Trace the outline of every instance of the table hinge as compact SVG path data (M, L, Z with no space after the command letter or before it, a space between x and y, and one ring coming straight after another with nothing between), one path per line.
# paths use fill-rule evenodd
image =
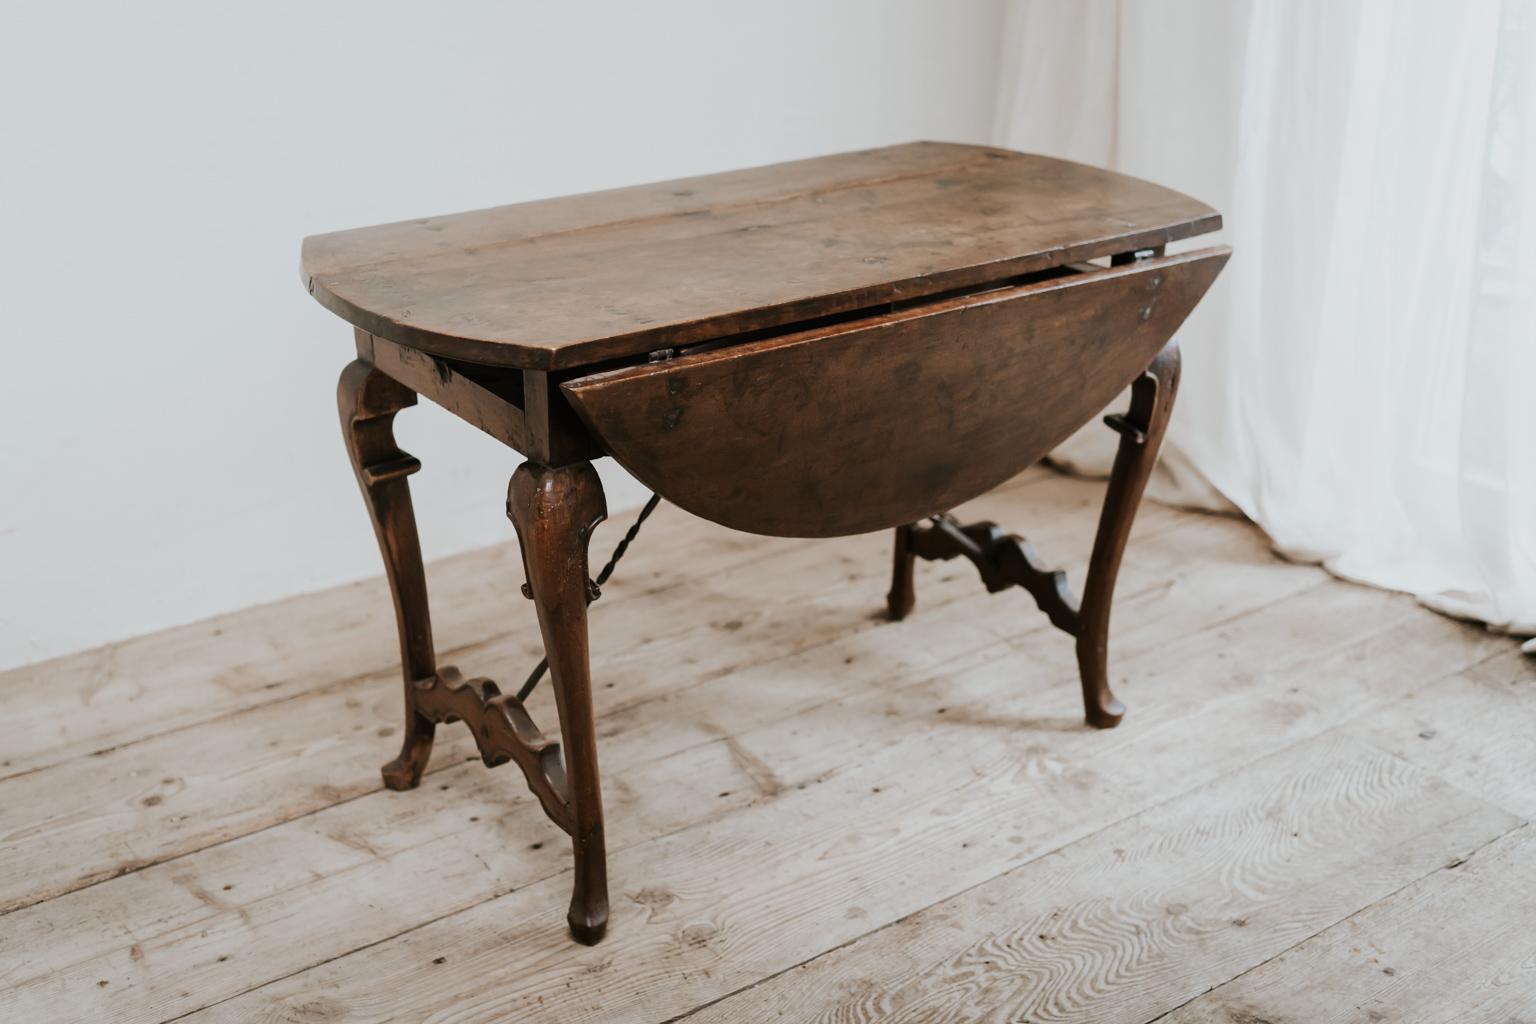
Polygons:
M1132 443L1138 445L1144 445L1147 440L1146 432L1133 422L1125 414L1116 413L1104 416L1103 422L1126 438Z
M1120 266L1157 257L1163 255L1164 247L1158 246L1137 249L1132 251L1115 254L1111 257L1111 266Z

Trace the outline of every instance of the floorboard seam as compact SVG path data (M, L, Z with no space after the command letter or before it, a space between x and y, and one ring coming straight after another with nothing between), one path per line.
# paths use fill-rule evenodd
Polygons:
M1442 865L1406 882L1402 885L1367 904L1343 916L1259 962L1241 971L1224 981L1210 987L1154 1017L1148 1019L1142 1024L1160 1024L1188 1005L1234 982L1282 957L1327 931L1352 919L1428 878L1444 872L1458 869L1489 846L1528 826L1529 822L1522 820L1510 828L1478 845L1465 856L1450 864Z
M101 756L146 742L216 723L241 714L280 706L285 703L353 685L375 676L390 676L398 671L398 665L387 664L268 700L258 700L246 705L236 706L209 716L83 752L58 761L52 761L26 768L8 775L0 775L0 783L46 770L79 758ZM454 659L475 654L502 638L506 634L500 632L437 651L437 661L450 664ZM683 586L691 581L682 577L671 582L624 598L626 604ZM773 559L774 555L765 554L746 560L731 568L745 568ZM538 649L537 623L529 621L530 638ZM531 659L537 659L537 649L528 654ZM382 582L384 578L380 576L371 578ZM29 670L33 666L20 666ZM131 642L132 638L118 643Z
M725 1000L757 987L782 975L820 959L848 946L858 942L925 912L940 904L953 900L975 889L988 884L1005 875L1021 869L1043 858L1060 853L1068 848L1087 841L1100 833L1113 828L1129 820L1151 812L1167 804L1183 798L1204 788L1217 784L1218 780L1209 780L1197 784L1161 800L1140 808L1129 814L1081 836L1075 837L1071 840L1049 850L1044 851L989 878L982 880L939 899L870 931L863 933L813 956L777 971L758 980L687 1011L683 1013L666 1019L658 1024L673 1024ZM1255 765L1267 760L1287 754L1294 749L1353 723L1362 715L1328 727L1278 748L1233 769L1230 774L1251 769ZM1469 859L1486 846L1508 834L1528 824L1522 818L1521 822L1505 832L1478 846L1462 860ZM1431 685L1481 664L1484 658L1452 671L1436 677L1424 685ZM1421 879L1446 868L1442 866L1412 880L1399 889L1385 895L1380 899L1386 899L1401 889L1413 884ZM1154 1024L1192 1000L1187 1001L1150 1020L1146 1024ZM1491 807L1495 805L1472 794L1468 794L1471 798ZM1308 941L1312 936L1308 936L1292 946ZM1351 913L1340 920L1346 920L1354 914ZM1367 908L1363 907L1353 913L1357 913ZM1191 998L1200 998L1203 992ZM1326 927L1332 927L1339 922L1335 922ZM1498 656L1496 652L1487 657ZM1241 976L1244 971L1229 981ZM1282 951L1275 956L1284 955ZM1327 582L1336 582L1329 578ZM1426 776L1434 773L1425 772ZM1362 747L1370 745L1362 743Z
M1002 875L1021 868L1041 858L1054 854L1067 847L1086 840L1099 832L1113 827L1128 819L1151 811L1164 804L1180 798L1211 783L1206 782L1197 784L1188 789L1181 791L1155 803L1139 808L1132 813L1108 823L1100 828L1081 836L1075 837L1069 841L1049 850L1043 851L1038 855L1004 870L995 875L977 882L963 889L936 899L933 903L917 909L903 916L869 932L854 937L845 942L796 964L792 965L741 988L709 1002L689 1010L682 1014L668 1019L664 1024L668 1024L696 1013L709 1006L747 990L753 988L782 974L827 955L847 945L859 941L866 936L874 934L918 914L922 913L933 906L957 897L975 888L989 883ZM412 933L427 926L468 911L480 906L494 901L521 889L525 889L533 885L539 884L563 874L569 873L569 868L562 871L530 881L521 886L497 893L468 906L458 908L387 936L382 937L374 941L287 973L279 977L269 979L259 984L230 995L224 998L189 1011L173 1018L166 1019L162 1024L167 1024L221 1004L278 983L286 979L308 971L317 969L327 964L392 940ZM645 844L661 841L669 837L706 823L714 819L707 818L682 825L675 829L650 837L638 841L620 849L626 849ZM1276 598L1255 607L1248 612L1257 612L1275 603L1286 600L1297 595L1292 594ZM1268 757L1279 755L1294 746L1314 737L1308 737L1266 755L1256 760L1262 760ZM472 761L475 758L471 757L464 761L432 770L428 774L435 774L448 768ZM166 863L201 851L188 851L188 852L158 863ZM370 791L370 793L361 795L329 806L337 806L379 791ZM836 772L830 772L813 780L809 784L817 784ZM227 842L231 842L241 837L234 837L201 849L209 849ZM304 817L319 813L326 808L321 808L291 820L299 820ZM933 678L937 672L921 680L915 681L912 685L918 685ZM1198 633L1210 628L1218 628L1215 623L1211 626L1203 627ZM723 813L736 813L740 808L733 808ZM1310 587L1300 593L1310 592ZM1325 578L1323 582L1327 583L1332 582ZM253 832L246 835L253 835L258 833ZM1225 623L1230 620L1221 620ZM100 881L92 884L101 884ZM1245 612L1238 615L1249 614ZM268 827L279 827L275 825ZM76 892L83 890L72 890ZM1249 762L1250 765L1256 762ZM145 865L149 867L155 865ZM106 881L111 879L102 879Z
M143 742L219 721L249 711L274 706L306 696L353 684L376 675L389 674L396 670L388 664L289 695L230 709L207 718L86 751L64 760L43 763L8 774L0 774L0 783L32 774L80 757L101 756ZM1066 478L1075 480L1082 479L1059 471L1023 480L1015 479L988 493L987 498L1028 490L1045 482ZM473 653L496 640L496 635L466 642L439 652L439 662ZM629 601L649 598L692 582L688 577L679 577L671 582L630 595ZM513 541L494 544L472 551L446 557L455 559L467 558L504 548L515 552L517 544ZM322 590L288 597L215 616L221 618L253 609L326 592ZM733 570L752 566L779 556L769 553L753 556L729 568ZM1157 537L1183 526L1183 519L1171 519L1146 537ZM0 671L0 687L6 684L5 676L13 672L35 671L47 661L34 665L24 665ZM380 575L327 589L338 589L376 582L382 584L385 576ZM106 648L119 648L140 638L130 637L102 646ZM169 630L188 628L214 619L205 619L170 627ZM89 650L59 656L59 660L90 654ZM536 640L538 626L533 622L530 627ZM520 565L520 555L513 559L514 564ZM876 573L870 578L879 579L881 574Z
M1396 735L1384 729L1370 730L1373 719L1388 715L1394 730L1404 715L1413 718L1413 702L1424 698L1434 687L1476 671L1479 667L1509 654L1502 646L1488 645L1489 653L1481 653L1483 645L1454 630L1434 631L1432 638L1442 649L1445 658L1435 657L1430 664L1451 662L1453 657L1463 662L1452 668L1426 674L1420 661L1405 665L1402 673L1413 685L1400 688L1374 670L1369 660L1406 634L1404 624L1409 617L1405 609L1401 615L1392 610L1400 606L1386 603L1400 599L1329 576L1315 566L1306 566L1316 572L1315 578L1295 572L1278 580L1272 575L1266 577L1270 582L1261 588L1248 585L1248 577L1239 578L1247 589L1234 590L1231 596L1203 610L1222 618L1193 626L1187 623L1180 631L1186 642L1177 654L1205 657L1224 645L1232 646L1221 633L1235 622L1262 621L1273 609L1281 608L1280 616L1286 621L1298 617L1316 595L1340 583L1371 591L1384 601L1378 605L1364 599L1345 601L1343 605L1372 609L1369 625L1353 623L1354 630L1363 630L1339 642L1313 642L1304 630L1294 637L1287 632L1285 641L1264 645L1275 650L1265 669L1289 686L1319 666L1341 664L1341 672L1351 677L1350 695L1331 704L1320 698L1306 700L1312 706L1311 714L1267 737L1267 743L1274 743L1273 749L1252 746L1227 751L1220 763L1231 761L1226 770L1217 775L1205 768L1169 780L1168 787L1178 787L1174 793L1160 792L1161 785L1155 788L1116 782L1119 798L1102 809L1102 814L1115 816L1095 827L1091 818L1074 826L1083 830L1066 838L1058 837L1049 849L1031 853L1026 847L1018 852L1024 855L1022 859L1010 859L1007 850L999 850L998 854L956 877L948 874L948 883L941 877L931 886L935 891L944 889L947 883L962 886L933 899L930 902L806 957L805 959L742 983L731 991L709 998L710 990L730 974L716 975L714 980L666 998L648 1001L657 1017L646 1016L648 1020L662 1020L663 1013L665 1024L692 1019L716 1006L737 1000L740 1002L754 1001L744 994L760 989L769 999L787 998L791 1006L798 992L796 984L807 984L812 977L835 980L845 971L867 961L890 941L873 939L888 928L910 923L921 915L936 913L941 922L949 913L944 908L964 899L968 893L995 884L1000 890L1009 891L1033 878L1033 875L1022 875L1021 881L1009 877L1029 871L1032 865L1059 855L1068 855L1116 828L1135 828L1143 824L1167 821L1170 812L1163 809L1193 798L1198 804L1202 791L1213 790L1213 800L1231 795L1226 790L1213 790L1213 787L1220 786L1230 774L1253 773L1253 779L1262 782L1272 774L1273 768L1265 768L1267 762L1295 757L1298 749L1325 737L1349 750L1349 756L1362 763L1374 762L1385 769L1394 762L1409 766L1427 792L1436 793L1440 784L1446 787L1445 795L1464 795L1470 808L1431 828L1420 827L1421 848L1437 865L1425 868L1417 856L1405 866L1424 872L1375 899L1370 899L1370 889L1351 892L1347 901L1335 901L1334 912L1339 918L1292 942L1288 942L1284 949L1265 957L1264 944L1245 947L1236 955L1212 962L1207 978L1226 974L1249 959L1259 960L1186 999L1181 999L1177 988L1157 1001L1178 1004L1162 1012L1147 1011L1149 1024L1164 1022L1194 1003L1198 1011L1206 1006L1201 1000L1222 1005L1224 997L1211 995L1392 899L1400 899L1405 890L1426 884L1430 891L1439 892L1449 884L1455 890L1461 883L1441 878L1441 872L1455 870L1474 858L1483 865L1494 856L1484 851L1516 834L1531 834L1523 831L1532 827L1527 814L1504 807L1503 802L1480 797L1440 773L1410 760L1416 748L1411 738L1400 749L1407 751L1408 757L1383 747ZM165 998L153 991L138 994L138 1012L146 1019L170 1024L206 1014L218 1007L245 998L253 1005L253 1012L275 1013L305 996L309 983L320 984L328 980L346 987L351 982L366 982L378 969L379 962L406 967L422 949L431 955L429 943L439 942L441 935L451 937L457 932L453 923L424 940L401 941L399 946L381 950L381 961L346 961L355 954L363 953L509 897L509 904L519 904L530 897L526 890L538 888L536 895L570 877L570 867L556 868L554 865L568 862L556 858L541 866L536 860L528 877L506 885L511 879L503 879L501 886L494 874L483 876L484 890L479 892L430 894L408 913L387 916L378 922L378 931L391 933L366 942L367 929L362 934L337 936L342 941L324 943L336 952L327 956L325 948L303 950L300 954L285 958L293 967L272 978L263 978L265 968L238 972L235 976L223 979L241 990L219 997L218 991L197 990L191 1001L199 1005L177 1012L174 1016L161 1016L181 1001ZM856 641L862 651L864 647L884 647L881 638L886 635L878 631L886 624L878 621L882 616L875 614L873 602L867 615L854 607L867 580L872 585L883 583L883 569L861 572L859 566L851 565L855 572L843 579L837 602L847 602L846 617L852 626L842 630L843 615L825 627L830 635L815 640L815 634L821 630L812 630L809 644L805 648L780 650L774 644L762 644L760 649L747 652L741 663L704 670L680 688L657 689L646 684L656 682L653 677L638 676L638 693L625 687L613 696L622 700L623 694L632 693L632 703L617 703L606 711L609 717L624 714L636 708L649 708L649 717L668 712L669 705L658 705L657 702L672 700L681 696L686 700L691 690L744 671L763 669L765 676L777 676L787 669L804 668L806 663L797 660L805 657L814 668L827 659L821 653L860 637ZM340 693L342 696L354 689L371 691L376 681L381 686L387 681L398 688L398 668L381 667L347 676L346 678L265 700L266 691L285 684L302 684L303 679L327 674L323 662L318 671L288 673L282 679L259 686L224 691L238 698L246 696L259 702L211 712L210 717L186 722L144 736L128 736L98 750L77 754L19 770L10 776L0 776L0 783L35 775L79 759L108 754L167 736L190 734L191 730L229 723L212 734L219 739L265 734L261 730L276 727L296 711L288 705L301 698L324 694L331 703L339 703L339 697L328 696ZM324 805L220 838L217 826L203 835L171 836L165 845L165 855L157 858L152 843L148 859L140 862L131 848L126 849L128 859L113 866L111 857L105 857L107 873L81 885L50 894L48 897L0 911L0 916L92 890L95 886L195 857L243 839L254 839L262 833L294 825L287 833L280 833L271 841L253 846L258 852L269 847L283 848L313 833L335 827L329 818L313 824L304 824L305 820L330 813L366 797L373 797L386 791L379 785L324 804ZM913 706L912 718L920 720L933 686L953 676L957 681L968 674L984 668L989 673L984 680L989 694L995 691L991 674L995 666L1007 665L1018 652L1038 649L1039 645L1060 640L1045 621L1030 614L1019 634L986 628L973 632L977 643L968 642L954 645L965 650L944 658L935 658L931 653L909 668L903 663L903 678L907 680L893 692L908 691L907 703ZM651 717L631 721L630 728L620 727L612 736L618 737L627 734L631 737L626 750L634 759L632 765L652 765L706 746L730 742L737 736L746 736L769 724L791 721L841 701L831 694L825 700L817 687L801 686L793 695L792 702L761 720L745 715L734 716L737 719L728 729L718 729L715 735L707 735L689 742L689 733L678 733L672 741L685 745L654 755L639 743L648 736L654 726ZM1139 588L1127 590L1117 598L1117 607L1125 600L1136 600L1139 607L1159 607L1156 597L1149 602L1149 597L1191 578L1179 557L1193 550L1188 540L1182 542L1176 538L1190 526L1184 517L1159 519L1147 524L1146 532L1139 532L1131 538L1132 558L1139 543L1155 550L1170 565L1147 575L1148 582ZM973 596L955 584L952 589L948 581L970 574L964 562L952 563L950 569L940 576L940 566L928 570L932 574L928 582L933 588L927 610L933 616L928 625L930 631L943 631L964 620ZM747 804L731 804L723 807L689 807L689 813L705 812L697 818L680 822L670 814L653 825L665 825L668 820L674 823L656 834L638 836L613 852L643 851L646 847L698 829L708 829L722 820L748 812L753 808L772 805L772 799L753 799ZM443 759L446 763L435 765L424 780L419 800L430 800L439 794L426 794L427 782L436 782L450 769L461 773L451 777L457 791L464 781L473 778L473 788L494 796L508 780L500 776L484 780L485 773L478 769L460 770L479 759L475 753ZM110 738L112 708L120 705L134 714L123 716L127 724L153 728L153 719L147 717L147 710L160 704L172 704L168 717L176 712L174 699L166 700L163 690L154 693L154 700L137 707L121 702L111 702L88 722L80 746L92 742L91 734L96 733L96 740L105 741ZM1265 674L1252 679L1242 678L1240 684L1234 682L1237 692L1229 693L1219 703L1239 705L1244 714L1263 712L1286 700L1280 686L1270 686ZM521 615L509 621L507 631L492 623L485 637L459 645L442 653L440 661L479 657L495 647L516 639L517 633L510 632L512 622L521 622ZM1214 526L1199 524L1212 535L1242 547L1241 566L1249 569L1269 568L1269 562L1292 564L1272 554L1251 548L1251 538L1245 534L1239 538L1235 530L1219 531ZM180 645L201 655L218 655L217 644L210 646L207 638L195 632L180 640L146 648L148 653L138 652L132 655L137 666L159 663L161 649ZM680 632L672 622L662 636L648 638L662 641L664 654L685 641L701 637L707 641L713 635L710 620L688 618ZM782 555L782 550L760 555L749 554L752 548L721 546L713 558L721 555L746 555L741 562L726 567L731 574L749 574ZM103 686L121 684L125 676L128 681L142 677L134 671L122 673L100 684L95 668L104 666L109 671L115 671L110 664L84 663L72 679L84 687L88 681L92 689L81 690L87 698ZM1061 481L1055 474L1027 474L1027 479L1011 481L992 493L1016 495L1016 503L1027 503L1031 489ZM136 889L131 885L87 898L80 904L62 904L58 914L42 917L45 922L54 918L93 910L99 902L122 902L120 893L131 895ZM794 788L810 788L861 764L859 757L840 756L834 759L822 759L833 766L811 777ZM1149 672L1162 672L1156 648L1137 631L1131 638L1139 642L1128 651L1140 661L1147 664ZM623 595L623 610L634 612L639 602L651 595L672 592L689 582L684 578L660 586ZM196 874L211 871L216 866L250 859L242 850L216 855L182 869ZM432 834L436 825L427 815L419 830L429 837L391 851L388 857L443 841L446 836ZM335 668L345 668L349 653L356 645L349 636L328 649L324 659ZM337 814L341 823L375 813L376 805L380 813L389 813L392 803L377 800L370 808ZM498 565L496 573L484 573L484 580L472 575L473 590L484 593L495 587L502 577L502 566ZM1079 493L1063 486L1042 493L1042 499L1061 505L1068 498L1076 504ZM543 926L541 941L558 941L565 936L553 917L540 916ZM775 622L770 612L761 624L769 629L769 638L801 639L783 630L784 621ZM1451 824L1478 814L1476 826L1459 830L1454 843L1442 833ZM828 963L825 972L819 967L806 978L785 976L837 954L837 960ZM215 689L217 677L200 671L188 682ZM435 896L468 897L471 901L445 909L443 904L437 904ZM276 714L269 719L258 719L251 723L237 721L240 715L254 714L273 708ZM801 949L783 945L767 964L799 954ZM824 997L843 1007L845 998L836 989L818 988ZM891 984L913 985L913 976L905 970L891 976ZM651 937L647 933L620 947L621 954L625 949L643 948ZM815 928L816 909L809 909L795 916L803 917L800 925ZM212 841L188 850L175 852L175 841L202 842L204 837ZM143 752L126 757L126 767L148 763L150 758ZM1401 822L1415 820L1411 805L1393 811ZM523 993L515 973L510 979L511 988L504 998L510 999ZM1010 518L1026 519L1031 515L1028 508L1011 508L1006 514ZM1203 987L1198 975L1185 978L1181 989ZM509 791L514 808L521 808L527 797L519 792ZM995 925L983 930L993 934L1013 916L1004 912ZM492 544L491 551L503 562L501 549L510 547L515 552L515 545ZM1156 720L1149 723L1149 735L1173 721ZM970 884L964 884L965 875L973 872L988 876ZM271 638L272 630L267 626L250 634L258 638ZM1296 971L1282 967L1276 970L1285 980L1293 980ZM775 583L786 586L793 576L784 572L774 578ZM244 906L260 907L259 900L222 910L239 910L243 918ZM250 666L244 660L225 667L223 673ZM339 961L338 971L333 975L323 975L324 967ZM181 713L197 714L197 705L181 705ZM1398 839L1385 849L1394 850L1412 840ZM337 621L356 624L355 616L336 616ZM902 734L904 743L922 734L908 731ZM700 999L699 1003L679 1012L678 1005ZM460 980L457 989L467 995L473 991ZM1265 594L1279 589L1277 583L1287 588L1286 592L1266 597ZM1307 732L1307 736L1287 739L1287 732ZM242 827L237 821L225 825L231 833ZM809 931L805 939L833 937ZM1499 829L1498 835L1480 842L1480 836ZM655 580L659 573L636 577L642 584L646 579ZM1256 600L1254 604L1233 611L1233 605ZM452 740L454 752L463 745L458 735ZM509 572L521 565L514 556L509 563ZM1369 902L1347 911L1347 905L1369 899ZM1196 574L1193 585L1199 590L1199 584L1207 578ZM374 1007L392 1014L401 1012L393 1007ZM109 953L121 953L121 947L103 946ZM334 601L319 607L336 609L342 605ZM916 898L914 902L921 902L923 891L908 893ZM51 750L36 751L41 757L57 754ZM1449 770L1450 762L1436 761L1442 770ZM112 649L131 642L131 639L108 645ZM290 649L286 657L305 660ZM530 650L537 647L537 636L532 634ZM46 782L26 788L26 793L42 787ZM328 733L322 724L317 733L322 738ZM1135 666L1127 666L1127 674L1134 678ZM1424 610L1416 605L1405 605L1417 613ZM898 910L905 899L897 901L891 909ZM490 917L505 908L490 908ZM490 554L486 549L464 554ZM734 1016L728 1005L720 1012ZM861 923L849 922L850 929L861 927ZM297 978L294 986L286 986L284 982ZM343 946L349 946L350 941L358 941L359 945L343 949ZM1337 612L1340 603L1326 605ZM861 699L871 699L875 694L861 694ZM363 1013L363 1003L351 1008ZM1198 708L1198 701L1192 697L1190 706ZM935 923L926 917L921 922L924 925ZM811 940L804 945L813 947L820 944ZM625 628L639 628L626 620ZM265 966L282 970L280 963ZM366 785L367 774L357 777ZM930 967L917 968L919 976ZM748 978L757 971L742 971ZM270 810L282 814L281 805ZM723 655L720 660L728 661L733 655ZM344 779L352 776L342 767ZM6 673L0 673L0 683L4 683ZM879 591L871 591L871 597L878 598ZM1174 612L1169 612L1167 618L1178 618ZM962 790L971 783L956 784ZM1326 875L1330 879L1338 877L1336 872ZM1388 877L1376 880L1392 884ZM725 585L735 586L729 576ZM333 886L346 883L346 879L340 879ZM454 607L464 607L460 598ZM1339 714L1344 718L1328 723ZM797 772L794 775L810 775L810 772ZM1193 783L1181 786L1192 776ZM1171 543L1160 539L1175 537ZM797 625L798 620L791 620L789 626ZM926 660L929 667L918 668ZM1257 529L1245 522L1246 529ZM648 854L641 853L642 864ZM521 894L516 900L510 899L514 894ZM340 595L339 600L345 600L348 595ZM654 691L646 696L647 687ZM465 570L455 569L461 576ZM286 670L287 666L278 666L279 670ZM820 804L832 805L823 799ZM863 949L864 940L871 940ZM744 825L734 827L740 832ZM1480 879L1488 877L1485 870ZM161 874L153 876L155 879L161 879ZM1417 676L1428 675L1428 680ZM1063 545L1075 549L1076 545ZM840 559L852 563L853 559Z
M475 903L454 909L373 941L286 973L225 997L170 1018L163 1019L159 1024L169 1024L278 983L288 978L323 967L327 964L405 936L431 925L529 888L571 873L572 869L568 867L493 894ZM619 852L647 843L661 841L698 826L708 824L741 808L731 808L718 815L703 818L619 848ZM807 786L821 783L836 773L835 768L808 782Z
M0 920L9 914L93 887L127 875L168 863L294 822L384 791L382 785L343 800L337 801L206 845L145 863L132 865L129 869L109 874L82 885L55 893L41 899L0 910ZM207 725L242 714L279 706L286 702L352 685L390 670L363 673L264 703L230 711L196 723L189 723L152 736L141 737L85 756L96 756L189 729ZM682 688L657 694L635 703L619 705L607 711L610 715L675 695L741 670L743 666L733 666L700 675L695 681ZM840 642L852 633L841 633L801 649L773 655L747 667L756 667L803 655ZM1313 589L1308 588L1270 600L1203 627L1197 633L1221 626ZM470 755L460 760L428 769L424 778L475 760L477 755ZM449 651L449 658L481 647L495 641L491 639L460 646ZM944 608L973 596L960 594L934 604L934 608ZM930 681L944 670L938 669L912 682L909 686L918 686ZM1049 624L1042 620L1024 632L1025 636L1044 631ZM1159 584L1151 584L1127 595L1133 597L1155 590ZM1000 639L980 650L989 650L1010 644L1007 639ZM717 740L707 740L665 755L670 756ZM814 705L811 709L835 702L836 696L820 705ZM875 625L854 631L863 632L881 627ZM1332 581L1325 577L1315 585L1321 586ZM1170 522L1167 533L1181 521ZM65 762L56 762L46 767L54 767Z

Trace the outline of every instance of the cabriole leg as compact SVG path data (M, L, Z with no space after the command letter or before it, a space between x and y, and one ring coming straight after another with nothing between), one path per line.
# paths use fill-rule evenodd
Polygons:
M1112 597L1120 564L1139 504L1151 474L1172 411L1179 378L1180 358L1177 342L1169 342L1134 384L1129 412L1106 417L1106 422L1122 434L1105 498L1081 604L1081 615L1076 647L1088 723L1104 729L1118 724L1126 710L1111 691L1107 671L1107 640Z
M400 755L381 769L385 786L396 791L413 788L419 783L433 744L434 723L416 711L416 687L431 684L436 674L424 572L407 476L421 467L419 461L398 449L391 431L394 414L416 403L416 394L359 359L346 366L338 383L338 404L343 434L354 470L371 516L393 596L401 649L405 702L405 729Z
M592 945L602 938L608 918L606 860L588 655L587 606L590 596L587 553L590 531L607 516L599 475L588 462L553 469L526 462L514 473L509 488L507 510L518 532L527 578L527 593L535 602L557 704L572 823L575 875L568 921L574 939Z

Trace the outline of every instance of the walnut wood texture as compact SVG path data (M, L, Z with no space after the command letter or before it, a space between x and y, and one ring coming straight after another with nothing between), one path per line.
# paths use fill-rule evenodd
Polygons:
M893 621L905 618L915 606L914 559L947 560L963 555L976 566L988 591L996 593L1017 585L1029 592L1054 626L1075 637L1086 722L1098 728L1112 728L1122 720L1126 709L1109 688L1107 666L1108 628L1114 589L1132 525L1169 421L1177 391L1181 356L1176 342L1170 341L1133 383L1130 410L1105 417L1106 423L1121 433L1121 441L1112 472L1090 560L1084 598L1080 601L1072 592L1064 572L1045 568L1029 543L988 521L962 526L950 516L936 516L928 525L904 525L896 528L892 584L888 597L888 614Z
M392 431L393 417L399 410L416 404L417 395L360 359L344 368L338 384L338 404L344 438L354 471L370 513L392 593L400 642L405 701L405 728L400 755L382 768L383 780L390 789L411 789L418 784L432 748L435 723L416 708L418 686L435 680L436 672L425 578L407 476L420 468L419 461L397 448Z
M1016 585L1028 591L1054 626L1076 636L1080 622L1079 603L1062 571L1044 567L1033 547L1020 536L1005 533L997 524L987 521L961 526L952 516L938 516L927 526L903 526L896 529L896 572L889 603L890 618L898 621L910 613L916 601L912 580L912 562L916 557L928 560L949 560L962 555L975 565L989 593L998 593Z
M575 872L568 922L572 935L583 944L595 944L604 934L609 914L605 845L589 668L587 605L592 593L586 561L590 531L607 516L605 499L597 472L587 463L552 469L526 462L512 475L506 509L517 530L527 574L528 592L536 606L560 720L570 814L568 828L574 842Z
M437 669L432 641L425 577L407 479L421 464L396 446L391 428L395 413L416 403L417 394L361 359L345 367L338 386L338 404L347 448L373 520L394 599L404 679L405 729L400 755L383 768L383 781L390 790L416 788L427 765L437 724L462 721L469 727L487 767L517 763L548 817L572 836L576 866L569 920L572 936L589 945L602 938L608 915L607 879L586 635L587 541L591 531L607 514L598 474L586 463L553 469L525 463L512 477L506 506L521 541L530 597L534 600L549 660L565 751L543 735L514 695L503 695L490 679L464 679L452 665ZM459 384L455 396L476 395Z
M305 241L301 268L308 289L323 305L369 333L430 353L485 364L548 370L632 356L651 350L974 286L1077 261L1152 247L1219 228L1220 216L1203 203L1151 183L1069 162L986 147L915 143L725 173L314 236Z
M569 834L575 830L569 791L558 743L547 738L532 720L516 695L502 694L494 682L484 678L464 679L456 667L444 666L434 679L416 685L415 705L419 713L439 723L463 722L469 728L486 767L497 767L510 761L518 765L547 816Z
M1125 435L1080 609L1061 575L1041 568L1023 541L986 522L966 527L950 519L899 531L890 607L895 618L912 609L912 559L967 556L992 591L1023 585L1059 627L1076 636L1089 721L1112 725L1122 711L1104 680L1109 601L1132 518L1171 403L1177 350L1160 351L1227 261L1225 248L1163 257L1165 243L1219 227L1214 210L1158 186L1062 161L976 147L915 144L739 172L321 236L305 242L304 275L314 296L354 324L359 360L343 374L339 404L352 462L370 507L395 599L405 679L406 733L401 756L384 770L390 788L414 787L425 769L436 723L464 721L487 765L516 762L548 817L573 837L575 866L568 926L577 940L593 944L605 934L609 905L587 635L588 540L606 505L590 459L610 453L664 497L708 519L749 532L808 537L841 536L912 522L979 495L1017 473L1090 417L1151 363L1126 416L1113 419ZM393 443L391 419L420 393L531 459L512 476L507 499L550 666L562 742L543 736L518 698L435 662L407 475L419 466Z
M359 357L416 393L429 399L485 433L518 451L526 451L535 444L534 432L520 406L507 397L506 392L520 393L523 387L522 374L517 370L504 371L507 376L502 388L493 390L480 381L466 376L452 364L440 358L356 330L354 334Z
M1222 247L944 300L870 318L701 351L676 358L594 374L562 385L576 410L609 453L654 491L697 515L739 530L769 535L814 537L856 534L916 520L951 508L1014 476L1087 421L1145 368L1209 287L1230 254Z
M1108 630L1113 592L1132 525L1169 422L1177 390L1182 359L1176 342L1170 342L1133 384L1130 412L1105 418L1122 435L1109 483L1085 583L1076 649L1088 723L1101 727L1113 727L1123 718L1125 707L1110 690L1107 668Z
M543 465L558 466L599 457L603 454L576 419L548 372L466 364L431 355L372 335L358 328L355 332L358 357L482 431Z

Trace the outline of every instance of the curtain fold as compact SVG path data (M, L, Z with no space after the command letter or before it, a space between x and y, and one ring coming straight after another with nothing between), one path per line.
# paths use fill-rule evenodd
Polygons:
M1180 332L1186 370L1155 496L1208 508L1230 502L1265 529L1283 555L1322 564L1345 578L1414 593L1433 608L1520 634L1536 634L1536 0L1478 0L1457 4L1402 0L1164 0L1017 1L1008 10L998 107L998 139L1004 145L1108 166L1185 191L1223 210L1234 257L1222 279ZM1056 457L1072 469L1103 472L1112 458L1112 439L1086 432L1066 442Z

